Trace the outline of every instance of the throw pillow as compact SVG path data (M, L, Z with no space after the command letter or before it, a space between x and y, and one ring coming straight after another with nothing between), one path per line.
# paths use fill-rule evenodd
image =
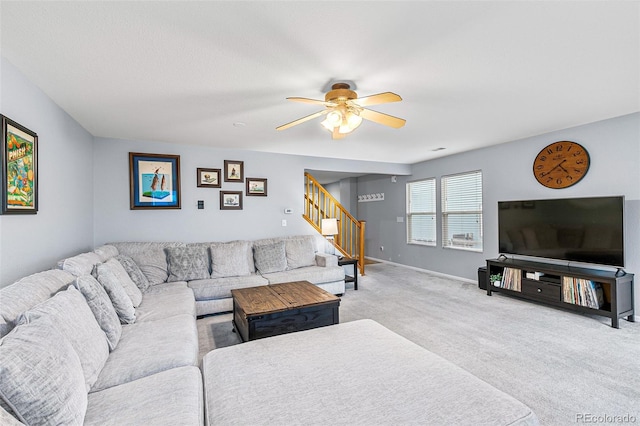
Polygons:
M285 245L287 264L287 270L309 266L316 266L315 253L315 248L311 237L301 237L299 238L290 238L285 240Z
M120 254L115 257L118 261L124 268L132 280L140 290L143 293L147 291L151 285L148 279L134 260L129 256Z
M106 245L106 244L94 249L94 253L97 254L102 262L105 262L110 259L118 255L118 249L112 245Z
M248 257L251 251L251 244L247 241L236 241L225 243L214 243L210 245L211 265L211 278L238 276L246 276L251 274L251 270L248 261Z
M38 324L45 320L55 325L58 330L71 344L79 358L85 379L87 392L95 382L107 359L109 353L108 344L104 333L101 329L81 293L72 285L66 290L58 293L51 298L35 306L21 315L18 320L18 324Z
M110 267L106 264L100 264L97 268L97 278L100 283L108 294L121 322L125 324L130 324L135 322L135 309L131 300L124 289L117 280L113 274Z
M0 341L0 398L9 412L13 412L20 421L26 424L52 424L79 425L83 423L87 405L87 392L79 357L68 340L47 319L37 323L19 325Z
M283 271L287 268L287 264L284 240L273 243L255 246L253 247L255 264L257 270L261 274Z
M111 351L116 347L122 333L122 327L119 318L113 305L106 291L94 277L90 275L86 275L77 278L74 284L84 297L98 323L105 334Z
M102 262L98 254L91 252L87 252L68 258L62 260L58 262L58 268L70 273L75 276L86 275L91 273L95 265L96 265Z
M209 268L209 258L205 245L194 245L183 247L171 247L165 248L167 259L168 269L169 275L168 282L197 280L198 279L206 279L210 277Z
M107 275L106 276L110 279L114 280L122 286L132 303L134 308L139 306L142 301L142 294L140 290L130 277L120 262L116 259L111 259L100 266L102 269L102 273Z

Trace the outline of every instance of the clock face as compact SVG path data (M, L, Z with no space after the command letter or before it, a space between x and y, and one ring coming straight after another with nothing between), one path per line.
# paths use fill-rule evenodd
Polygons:
M566 188L576 184L585 176L589 168L590 162L590 158L587 151L584 147L577 143L569 141L559 141L551 144L542 149L536 157L533 164L533 172L535 177L539 183L547 187L557 189Z

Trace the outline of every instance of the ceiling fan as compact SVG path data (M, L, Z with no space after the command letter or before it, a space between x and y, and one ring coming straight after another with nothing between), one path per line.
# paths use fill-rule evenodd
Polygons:
M326 129L332 133L332 139L341 139L358 127L364 119L395 128L399 128L405 126L406 120L379 112L364 108L368 106L400 101L403 99L393 92L386 92L360 98L359 99L356 92L350 89L350 85L346 83L334 83L331 89L325 96L325 101L298 97L288 97L287 100L325 106L326 109L277 127L276 130L284 130L312 119L326 115L325 119L321 123Z

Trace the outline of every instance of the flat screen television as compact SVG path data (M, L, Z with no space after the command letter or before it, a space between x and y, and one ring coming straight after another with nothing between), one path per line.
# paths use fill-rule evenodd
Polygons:
M624 196L602 197L511 201L498 201L499 243L499 252L505 255L509 254L619 267L624 267Z

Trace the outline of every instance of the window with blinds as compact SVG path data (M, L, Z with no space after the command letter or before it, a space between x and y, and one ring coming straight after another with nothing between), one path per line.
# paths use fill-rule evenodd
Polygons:
M443 247L480 251L483 247L482 206L482 171L476 171L441 177L442 234Z
M407 243L436 246L436 182L435 178L422 180L413 182L406 183L407 198Z

